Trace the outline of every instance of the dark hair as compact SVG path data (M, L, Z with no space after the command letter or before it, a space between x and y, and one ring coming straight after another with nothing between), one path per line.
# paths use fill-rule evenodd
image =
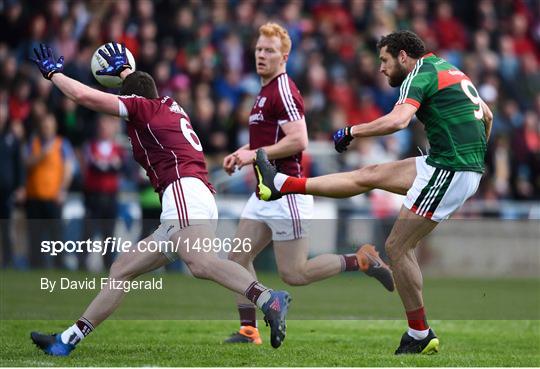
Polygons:
M411 57L417 59L423 56L426 52L424 43L417 34L403 29L402 31L398 31L382 37L380 41L377 44L377 48L380 49L385 46L387 46L387 50L395 59L401 50L403 50Z
M159 97L158 94L156 85L153 78L149 74L145 72L139 71L135 71L127 76L123 81L122 86L120 90L120 95L130 95L134 94L143 97L151 99Z

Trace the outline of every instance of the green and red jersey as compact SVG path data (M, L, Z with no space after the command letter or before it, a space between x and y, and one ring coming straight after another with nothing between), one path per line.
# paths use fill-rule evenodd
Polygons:
M430 53L419 59L414 68L407 76L400 88L400 96L396 104L409 103L418 108L416 115L424 125L430 147L427 163L435 167L455 171L471 171L483 173L484 169L484 160L487 147L485 128L483 120L484 114L478 92L468 77L461 71L445 60Z

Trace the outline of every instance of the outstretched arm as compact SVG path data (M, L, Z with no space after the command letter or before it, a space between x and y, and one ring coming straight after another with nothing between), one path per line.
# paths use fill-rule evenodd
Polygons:
M56 73L52 76L51 80L67 97L79 104L89 109L100 112L112 115L119 116L119 107L117 95L100 91L85 85L61 73ZM120 75L123 79L132 72L130 69L125 69Z
M351 127L342 128L335 133L333 137L336 151L343 152L347 150L347 147L353 139L359 137L380 136L390 134L407 127L411 119L418 109L412 104L405 103L403 104L395 105L394 109L389 113L369 123L355 125Z
M41 43L40 50L34 49L35 57L30 59L38 66L44 78L52 81L66 96L79 104L96 111L112 115L119 116L119 105L117 96L113 94L103 92L85 85L73 79L63 75L64 60L63 56L57 59L53 57L52 49ZM97 74L118 76L123 79L132 72L131 67L128 63L124 44L119 48L113 42L113 46L107 45L108 54L100 50L99 52L109 64L107 68L97 71Z
M403 104L395 105L394 109L389 113L369 123L356 125L351 128L351 133L354 138L363 137L387 135L403 129L407 127L410 121L418 109L413 105L405 103Z

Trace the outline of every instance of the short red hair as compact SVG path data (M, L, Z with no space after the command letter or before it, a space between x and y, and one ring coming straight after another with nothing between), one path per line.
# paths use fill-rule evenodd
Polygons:
M272 22L268 22L259 28L259 36L274 37L278 37L281 41L282 46L281 47L281 52L284 54L289 54L291 49L292 43L291 39L286 29L280 25Z

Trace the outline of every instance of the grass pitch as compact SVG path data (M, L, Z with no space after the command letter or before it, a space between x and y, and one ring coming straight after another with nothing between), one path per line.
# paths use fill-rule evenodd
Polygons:
M49 357L40 352L29 340L29 331L58 332L72 324L97 291L46 293L39 290L39 278L45 274L52 278L69 272L4 272L0 272L0 366L245 366L249 367L266 366L371 366L540 366L540 292L538 280L457 280L449 279L425 280L426 302L431 325L441 340L441 353L431 356L393 356L394 352L406 327L398 296L384 291L372 280L357 274L347 274L305 287L287 288L293 296L287 338L282 347L276 351L269 345L269 329L261 325L263 346L225 345L220 342L238 327L233 298L226 290L209 282L196 280L179 274L164 274L164 283L169 287L160 293L130 293L118 311L82 342L69 358ZM259 277L266 284L280 288L285 286L274 275L264 274ZM85 278L82 274L68 274L72 278Z
M0 330L2 340L0 366L11 366L198 366L297 366L325 366L329 367L340 366L352 367L359 366L451 366L468 367L517 366L536 367L540 366L540 323L536 321L431 321L441 340L441 353L430 356L394 356L393 353L405 328L404 321L289 321L287 338L282 347L276 350L269 345L269 330L265 327L261 329L263 346L243 345L225 345L221 343L222 339L236 328L237 323L231 321L108 321L84 340L68 358L49 357L37 350L29 340L29 331L35 329L45 331L64 329L71 321L3 321Z

